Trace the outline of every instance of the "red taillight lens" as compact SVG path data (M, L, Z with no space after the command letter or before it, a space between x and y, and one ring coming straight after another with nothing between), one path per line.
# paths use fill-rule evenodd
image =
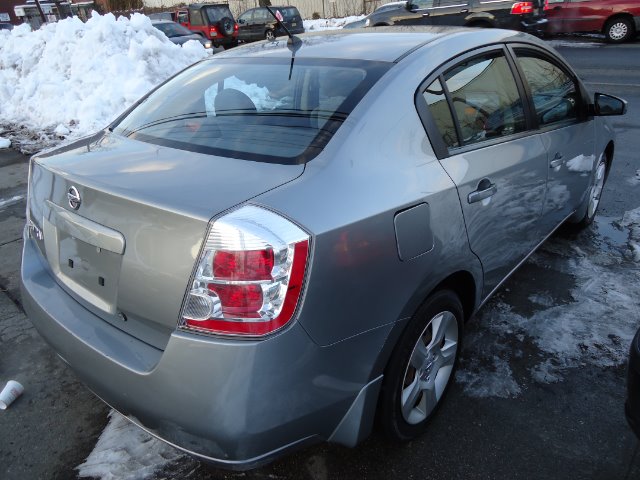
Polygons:
M239 30L239 26L236 22L236 24L234 24L234 31L238 31Z
M533 3L534 2L526 1L524 2L518 2L514 3L511 9L511 14L518 15L527 14L532 13L534 8Z
M257 250L252 251L216 251L213 262L213 270L215 278L230 280L272 280L271 274L274 264L274 256L272 250Z
M253 206L246 206L215 221L208 235L205 247L199 258L194 280L182 310L182 326L194 330L222 334L259 336L270 333L287 324L294 316L303 288L309 250L309 235L288 220L272 212Z
M543 10L546 11L552 10L554 8L550 6L548 0L545 0L544 6Z
M222 313L227 316L240 316L246 318L259 318L259 311L263 303L263 297L262 290L259 284L238 285L228 284L209 284L208 289L219 297L221 304Z
M217 30L215 26L211 26L213 27L210 27L210 35L215 36L213 35L217 35Z

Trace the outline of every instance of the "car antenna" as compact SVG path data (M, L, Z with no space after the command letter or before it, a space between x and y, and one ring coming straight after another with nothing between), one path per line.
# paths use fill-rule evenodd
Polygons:
M289 38L287 43L287 47L292 51L291 61L289 75L289 80L291 80L292 72L295 59L295 54L298 49L302 46L302 40L298 37L292 34L284 24L283 21L282 15L279 10L277 15L269 6L266 6L267 9L274 18L279 26L286 32Z

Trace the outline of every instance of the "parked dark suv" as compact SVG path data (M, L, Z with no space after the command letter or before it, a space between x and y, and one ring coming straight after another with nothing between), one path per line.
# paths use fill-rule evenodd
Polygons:
M254 41L266 39L271 41L277 37L286 34L266 8L253 8L245 12L238 17L239 31L238 39L242 41ZM273 12L282 16L282 21L288 30L293 34L304 33L303 20L297 8L292 6L286 6L284 7L271 7Z
M543 4L541 0L525 1L465 0L411 0L403 4L396 5L395 8L376 11L370 15L365 26L414 25L445 25L479 27L493 27L524 31L536 34L544 34L546 23L543 14Z
M176 21L192 31L198 33L211 41L214 47L222 46L226 48L236 46L238 42L238 26L233 17L228 4L212 4L203 3L199 4L192 4L187 7L180 8L176 12Z

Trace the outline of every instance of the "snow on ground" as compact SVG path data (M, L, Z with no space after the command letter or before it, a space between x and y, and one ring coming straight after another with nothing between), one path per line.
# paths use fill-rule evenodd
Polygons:
M345 25L352 22L363 19L366 15L361 15L357 16L352 16L341 18L320 19L314 20L305 20L303 21L306 32L314 32L326 30L332 30L341 29Z
M48 24L33 32L26 24L0 33L0 125L4 129L3 136L11 138L24 151L34 151L48 145L54 145L66 137L77 138L103 128L120 113L155 86L178 71L195 62L210 55L199 42L192 41L181 47L174 44L163 34L152 26L148 17L135 13L130 20L124 17L116 19L111 13L103 16L95 14L85 24L76 17Z
M640 208L624 213L623 218L610 223L601 219L594 230L574 237L555 235L529 260L538 269L552 269L562 275L573 277L575 284L569 293L569 300L554 299L553 285L540 285L541 291L527 297L534 307L531 314L518 312L504 301L504 292L488 303L468 328L464 357L456 380L463 384L465 393L475 397L514 397L519 395L529 382L550 383L561 381L573 369L584 367L599 368L615 367L626 363L630 341L640 324L640 269L636 266L640 259ZM511 361L526 356L529 372L515 374L511 366ZM621 243L611 240L615 237L625 238ZM616 234L605 234L610 229L616 229Z
M184 456L181 452L151 436L130 422L123 416L112 410L109 414L110 419L108 425L102 433L94 449L84 463L77 467L79 477L85 477L98 478L102 480L137 480L148 478L155 472L161 469L167 464Z
M11 146L11 142L9 139L1 138L0 139L0 149L5 149L10 147Z

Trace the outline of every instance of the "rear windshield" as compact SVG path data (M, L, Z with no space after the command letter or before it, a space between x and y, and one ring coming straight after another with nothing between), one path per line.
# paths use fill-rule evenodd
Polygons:
M222 18L227 17L231 19L233 18L231 13L228 7L222 6L209 6L205 8L206 14L208 18L210 23L214 23L220 21Z
M174 37L181 36L193 35L194 33L183 26L176 23L173 22L169 23L154 23L153 26L163 32L166 36L170 38Z
M196 65L182 72L156 90L118 123L114 131L118 134L143 141L179 149L256 161L287 164L304 163L319 153L365 94L391 64L380 62L349 61L320 59L298 59L290 72L290 59L214 59Z
M293 19L300 16L299 12L298 12L297 8L293 7L284 7L282 8L277 8L282 14L284 19L287 20Z

